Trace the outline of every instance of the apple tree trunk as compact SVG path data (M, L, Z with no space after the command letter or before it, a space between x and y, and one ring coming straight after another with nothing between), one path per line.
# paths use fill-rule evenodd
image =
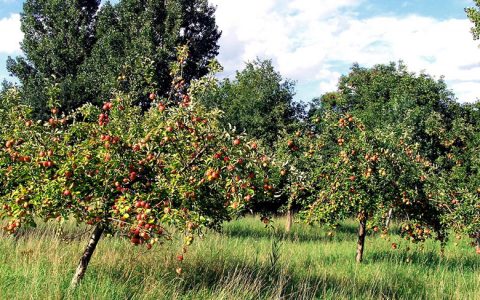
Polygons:
M291 230L292 225L293 221L293 212L291 207L289 207L287 211L286 219L285 232L289 233Z
M102 235L104 231L104 224L98 224L95 228L86 247L77 267L76 271L72 279L71 284L71 288L75 288L80 282L84 276L91 258Z
M387 219L386 218L385 228L387 228L388 229L391 222L392 214L393 214L393 210L391 207L388 212Z
M369 215L365 212L361 212L359 215L359 222L358 239L357 243L356 262L360 264L363 260L364 247L366 235L367 229L366 231L366 227L368 216Z
M477 232L476 241L476 253L480 254L480 231L478 234Z

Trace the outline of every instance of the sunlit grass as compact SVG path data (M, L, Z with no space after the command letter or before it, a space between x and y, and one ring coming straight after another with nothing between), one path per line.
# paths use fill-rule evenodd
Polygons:
M0 299L249 299L480 299L480 258L468 244L469 239L453 240L448 243L443 259L439 255L440 245L430 240L422 246L402 242L399 236L393 236L388 240L375 236L369 236L366 243L365 262L361 265L355 264L356 224L348 221L330 237L327 229L295 224L291 233L287 235L283 232L283 220L278 220L274 225L277 229L267 228L257 219L249 217L225 225L223 233L209 233L202 239L198 239L189 248L182 263L176 261L176 256L181 250L181 243L177 241L168 242L149 251L142 247L131 246L128 241L117 237L106 237L102 239L93 257L84 281L75 292L69 293L68 288L72 274L85 245L88 234L84 227L78 227L68 224L63 228L63 233L57 234L56 226L48 224L27 232L17 239L4 236L0 237ZM391 242L399 243L400 247L396 250L391 249ZM175 270L180 267L184 270L179 277Z

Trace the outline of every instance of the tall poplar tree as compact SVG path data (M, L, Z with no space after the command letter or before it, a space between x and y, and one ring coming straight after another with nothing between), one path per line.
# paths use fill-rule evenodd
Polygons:
M62 100L58 104L62 110L68 111L88 102L98 104L108 100L115 90L128 91L143 103L141 99L146 100L151 91L161 95L167 95L171 82L170 65L176 58L176 47L187 44L190 50L189 62L184 66L184 77L186 81L203 76L207 73L208 62L218 54L220 32L215 22L215 8L205 0L122 0L115 4L106 3L99 8L100 1L72 0L63 1L55 0L26 0L22 17L22 29L25 34L25 39L21 45L25 56L8 60L8 68L11 73L19 78L22 88L23 97L35 110L39 116L46 116L48 103L53 90L56 97Z
M218 54L218 40L221 34L216 25L214 16L215 8L208 4L208 0L188 0L166 1L153 0L149 1L123 0L114 6L106 4L99 13L97 29L97 42L88 61L84 67L85 77L92 82L88 86L92 88L92 97L100 99L107 98L114 89L119 88L132 94L138 99L146 99L151 92L155 92L162 96L168 95L172 77L169 75L170 65L176 58L176 47L187 44L189 48L189 59L183 69L183 76L188 83L192 79L201 77L208 72L208 62ZM115 80L119 75L124 79L119 82Z
M38 113L45 112L45 107L48 101L48 87L56 83L60 90L61 105L65 110L77 106L77 91L81 92L81 83L76 81L80 67L89 55L95 43L95 16L100 4L100 0L27 0L24 4L21 16L21 26L24 36L21 46L24 55L15 59L9 58L7 64L8 71L18 78L22 86L23 97Z

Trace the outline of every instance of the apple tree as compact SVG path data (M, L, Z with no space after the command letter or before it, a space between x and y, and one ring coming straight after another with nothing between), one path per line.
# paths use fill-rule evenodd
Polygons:
M170 99L162 99L154 93L150 94L151 108L143 114L128 96L117 93L100 108L88 104L68 115L61 114L56 108L51 108L52 116L47 122L30 120L30 108L12 106L4 115L8 117L0 136L0 218L6 221L5 231L13 233L25 225L34 225L38 220L71 219L94 226L93 232L72 280L72 286L76 286L84 275L92 254L104 232L125 231L133 244L150 248L162 240L170 238L169 228L176 228L184 233L186 246L192 242L196 233L205 227L216 227L233 216L252 199L262 197L265 177L260 164L265 158L255 141L248 140L242 135L234 135L220 127L217 121L218 112L208 111L194 101L198 92L208 88L211 77L204 78L188 87L179 75L175 75ZM179 57L173 74L179 74L186 59L184 51ZM1 101L16 101L17 93L12 91L10 98Z
M277 183L276 198L267 200L275 201L280 210L286 210L287 219L285 229L286 232L290 232L293 221L293 215L295 211L301 210L304 200L311 196L315 192L315 179L310 176L313 168L321 163L319 160L320 156L314 155L319 148L319 141L316 133L307 126L298 126L296 131L292 135L284 132L275 145L275 167L269 170L278 176L270 176L277 179Z
M362 122L350 114L340 115L332 111L327 111L309 133L310 146L304 150L302 155L308 158L311 164L306 170L308 196L302 199L302 215L308 223L318 223L335 226L343 219L353 217L359 220L359 226L356 261L361 263L363 256L365 239L367 234L367 224L376 231L380 229L386 230L384 220L391 208L395 207L403 218L410 221L403 226L404 233L408 239L418 241L430 236L434 231L442 242L445 238L445 229L440 220L438 209L428 196L431 186L429 179L434 177L432 164L418 154L416 146L411 144L407 133L401 138L388 129L371 131L366 130ZM292 138L292 144L298 144L298 139ZM294 177L291 182L296 183Z
M464 114L455 118L452 130L445 135L444 142L445 146L449 151L445 157L443 163L444 169L440 173L438 179L435 183L439 192L435 194L435 199L443 212L443 220L451 229L459 234L466 234L473 238L477 253L480 253L480 158L478 154L480 150L480 124L479 120L480 114L478 109L479 103L474 104L467 104L463 106Z

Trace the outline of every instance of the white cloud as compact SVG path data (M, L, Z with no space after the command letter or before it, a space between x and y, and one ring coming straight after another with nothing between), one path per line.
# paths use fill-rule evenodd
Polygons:
M15 54L20 52L20 43L23 38L23 34L20 29L20 14L11 14L11 16L0 19L0 54Z
M369 18L358 18L355 10L363 0L325 0L321 1L295 0L232 1L228 0L212 0L217 6L217 22L223 31L219 59L224 66L228 75L243 67L243 62L257 57L273 59L279 71L286 77L297 80L300 86L312 86L306 83L316 82L318 88L312 89L310 97L318 96L318 90L322 93L334 89L340 70L347 71L345 67L355 62L365 66L393 61L403 60L411 71L419 72L423 70L427 73L438 77L444 74L449 84L461 101L474 101L475 96L480 97L479 87L480 69L480 50L470 34L471 23L466 19L437 20L433 18L413 15L401 17L389 16L373 16ZM308 95L303 91L298 92L302 95Z

